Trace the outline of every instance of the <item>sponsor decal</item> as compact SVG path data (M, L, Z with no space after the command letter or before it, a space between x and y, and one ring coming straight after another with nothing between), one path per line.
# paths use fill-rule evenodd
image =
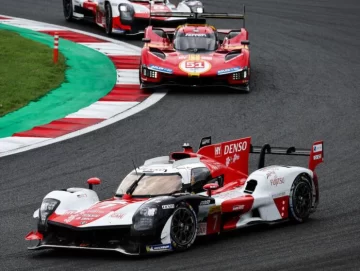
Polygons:
M205 201L201 201L200 204L201 205L209 205L210 204L210 200L203 200Z
M233 68L229 68L220 70L216 73L219 75L222 75L229 74L241 71L243 69L240 67L235 67Z
M203 56L202 54L201 59L206 60L212 60L213 57L211 56Z
M315 153L323 151L322 150L322 144L317 144L313 146L313 152Z
M167 251L172 250L172 248L171 244L162 244L160 245L146 246L146 248L147 252L158 251Z
M77 213L77 211L75 210L69 210L65 212L64 215L69 215Z
M175 207L175 205L173 204L169 204L167 205L162 205L162 209L174 209Z
M313 160L318 160L322 158L322 155L320 154L315 155L313 156Z
M206 138L202 141L202 145L209 144L211 143L210 138Z
M276 178L276 172L275 171L279 169L277 168L271 168L270 170L266 172L266 176L268 180L270 178L268 177L275 176Z
M208 61L204 60L201 60L200 58L197 60L189 60L184 60L180 62L179 67L181 70L187 73L195 73L199 74L204 73L210 70L212 66L211 65ZM188 57L191 58L193 57Z
M77 217L75 215L71 215L66 219L64 221L65 223L69 223L75 219Z
M148 68L155 71L163 73L172 74L173 72L173 70L171 69L158 66L154 65L150 65Z
M284 177L278 177L280 178L275 178L271 180L270 181L270 182L272 186L276 186L280 184L283 184L284 182Z
M78 194L77 196L78 198L82 198L87 197L87 194Z
M208 36L204 33L187 33L186 32L185 37L206 37Z
M214 147L215 153L215 157L218 157L222 155L221 149L222 151L221 145L215 145Z
M121 219L126 215L124 214L115 213L110 216L110 217L114 218Z
M226 160L226 166L228 166L232 163L234 163L238 160L240 159L240 155L239 155L235 153L233 157L227 157Z
M234 205L233 207L233 211L242 210L244 209L244 205Z
M197 235L206 235L207 231L207 223L198 223L198 228Z
M245 141L241 141L243 142L234 143L227 145L224 146L224 155L231 154L243 151L245 151L247 147L247 142Z
M81 214L82 219L83 218L85 217L92 218L98 218L101 216L98 214L85 213Z
M81 221L92 221L93 219L94 218L87 217L83 217L82 216Z

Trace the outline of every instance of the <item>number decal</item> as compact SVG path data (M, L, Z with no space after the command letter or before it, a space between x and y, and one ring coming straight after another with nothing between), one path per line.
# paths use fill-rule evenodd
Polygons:
M214 216L213 214L213 218L215 221L214 222L213 231L215 232L217 227L217 223L219 214L215 214Z
M187 63L186 61L185 67L188 68L205 68L205 64L204 61L194 62L196 61L188 61Z

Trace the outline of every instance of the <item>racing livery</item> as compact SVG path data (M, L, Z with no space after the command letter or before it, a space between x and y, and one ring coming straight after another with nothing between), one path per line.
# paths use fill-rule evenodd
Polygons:
M143 40L145 43L141 53L141 59L139 73L139 79L141 84L141 88L154 88L164 86L185 86L204 87L215 86L228 87L248 92L250 91L249 83L250 81L250 54L249 47L248 32L245 28L245 19L244 14L186 13L173 13L172 16L187 16L188 20L186 24L178 26L177 28L162 28L151 26L147 27L145 31L145 36ZM243 19L243 26L239 29L216 29L214 26L206 24L206 18ZM151 16L165 16L165 14L157 12ZM220 40L220 35L226 36Z
M318 141L313 144L311 149L305 149L274 147L267 144L261 147L253 146L249 137L213 144L210 136L201 140L199 149L196 153L189 144L184 144L182 151L173 152L168 155L149 159L141 167L135 167L120 183L113 197L100 201L92 186L102 182L97 178L88 179L89 188L70 188L52 191L44 197L41 206L34 214L37 224L37 230L26 235L26 240L34 240L38 243L29 249L59 248L105 250L134 255L164 251L180 251L188 249L194 242L196 237L215 234L261 223L273 223L291 220L300 223L306 221L311 213L315 212L319 201L318 179L314 168L323 161L324 151L323 141ZM294 166L274 165L265 167L264 163L266 154L309 156L309 168ZM249 153L256 153L260 155L258 169L248 174Z
M175 18L171 17L171 12L203 12L203 5L200 1L194 0L183 0L176 6L167 0L155 0L151 1L147 0L63 0L63 10L65 18L68 21L85 19L94 22L105 30L108 35L113 33L131 35L144 33L145 27L151 23L155 25L174 25L176 26L187 18ZM151 18L150 12L162 11L168 16L162 17Z

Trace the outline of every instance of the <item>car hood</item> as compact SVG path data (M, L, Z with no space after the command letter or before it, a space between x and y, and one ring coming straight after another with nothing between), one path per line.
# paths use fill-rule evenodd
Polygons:
M165 59L159 58L150 51L146 62L148 67L156 71L182 76L187 76L192 74L196 74L202 76L212 76L229 74L242 70L247 64L247 60L243 54L239 53L229 60L225 60L225 56L229 53L212 52L206 53L184 53L179 51L168 53L164 53L166 57Z
M67 225L68 226L83 228L86 227L103 226L132 225L132 218L134 214L137 210L147 199L132 199L126 200L120 199L112 199L99 202L84 210L80 211L68 211L63 214L57 214L55 213L50 216L48 220L50 224L53 222Z

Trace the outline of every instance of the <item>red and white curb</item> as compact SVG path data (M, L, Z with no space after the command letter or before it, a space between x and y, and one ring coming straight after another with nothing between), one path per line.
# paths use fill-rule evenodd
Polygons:
M154 104L166 95L166 93L158 93L150 94L140 90L138 75L138 66L140 54L140 48L123 42L82 31L45 23L13 17L0 15L0 23L32 30L51 35L54 35L56 31L61 38L69 40L96 50L108 56L114 64L117 70L117 79L116 84L110 92L98 101L69 115L64 118L52 121L48 124L35 127L30 130L17 133L10 137L0 138L0 157L6 156L51 144L81 135L101 128L128 117L141 111Z

